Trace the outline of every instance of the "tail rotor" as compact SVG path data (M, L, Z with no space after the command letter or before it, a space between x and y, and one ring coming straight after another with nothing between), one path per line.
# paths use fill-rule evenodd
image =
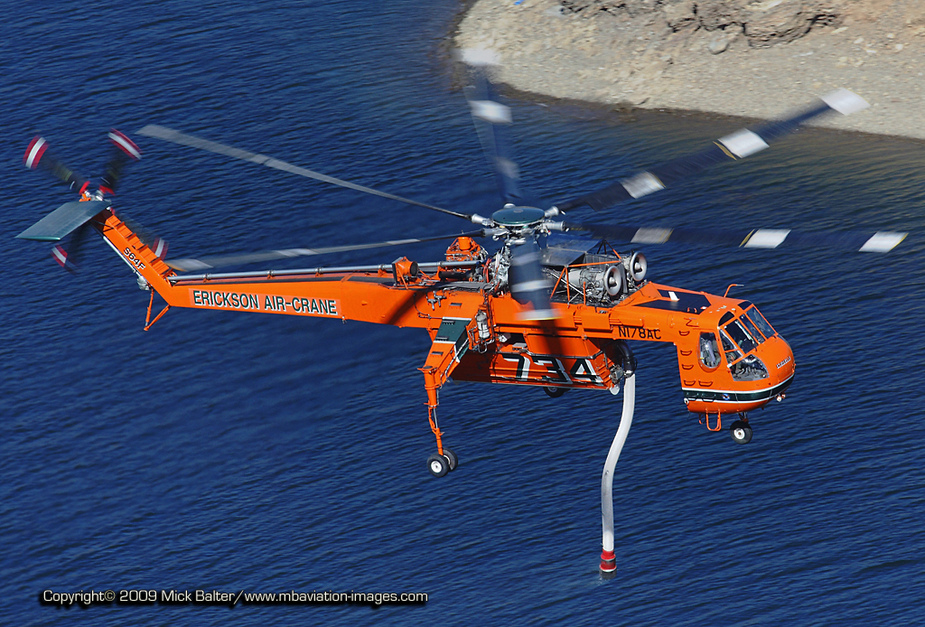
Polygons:
M27 168L35 170L40 168L65 183L80 195L79 201L66 203L19 235L20 238L43 241L60 242L66 238L68 243L57 243L52 250L52 256L59 265L72 272L76 271L80 250L92 225L93 218L101 212L110 208L111 204L105 197L116 193L126 165L141 158L141 151L133 141L120 131L113 129L107 134L113 149L98 187L92 190L89 182L50 153L47 139L37 136L29 143L23 159ZM166 245L162 240L146 234L152 248L159 251L166 251Z

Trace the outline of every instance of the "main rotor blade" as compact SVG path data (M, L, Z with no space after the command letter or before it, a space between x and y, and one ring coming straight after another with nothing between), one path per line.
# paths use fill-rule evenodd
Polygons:
M557 314L550 304L549 293L550 283L544 275L540 261L541 257L541 251L536 241L531 238L528 242L514 247L511 256L511 264L509 270L509 283L512 296L518 302L525 305L529 304L532 309L521 315L527 320L548 320L556 318Z
M147 125L136 132L139 134L164 140L175 144L187 146L235 158L331 184L428 209L470 220L471 215L453 211L353 183L304 168L264 155L250 152L201 138L158 125Z
M785 229L734 229L730 230L695 228L633 227L629 226L562 222L550 225L554 230L583 231L600 238L637 244L661 244L669 241L697 245L727 245L745 248L812 247L883 253L889 252L903 241L909 233L882 231L873 233L845 232L797 232Z
M50 153L47 142L44 137L36 136L30 143L23 158L24 164L30 169L36 169L41 167L56 178L68 184L71 189L81 192L86 188L88 181L69 168Z
M465 233L418 238L413 238L365 244L337 246L311 249L304 248L282 249L263 252L195 258L173 259L166 262L171 268L183 272L203 270L211 268L262 262L299 257L378 248L449 239L461 237L483 237L486 233L482 230Z
M821 98L819 103L782 120L765 124L754 130L742 129L715 141L712 146L694 154L681 157L619 181L605 188L557 205L558 209L564 212L586 204L596 211L600 211L631 198L638 198L653 193L673 184L688 176L698 173L719 162L739 160L767 148L771 142L795 130L804 123L823 114L837 112L847 115L869 107L868 103L855 94L845 89L839 89Z
M100 189L103 193L114 194L118 187L124 168L129 162L141 160L141 152L137 145L124 134L112 128L108 135L110 141L113 145L111 156L106 166L105 172L101 180Z
M518 185L519 177L518 167L511 157L509 147L510 142L503 127L512 123L510 108L498 101L497 94L488 74L491 67L497 64L497 56L489 50L466 49L460 52L461 60L471 68L474 83L464 89L478 136L484 152L495 172L498 188L505 203L520 204L523 198Z

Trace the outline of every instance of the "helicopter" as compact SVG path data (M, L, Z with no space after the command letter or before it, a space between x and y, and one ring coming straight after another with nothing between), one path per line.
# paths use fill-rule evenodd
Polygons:
M50 154L46 140L38 136L29 145L23 162L31 169L44 169L79 193L79 201L65 203L16 237L58 243L75 232L96 231L135 274L140 288L150 293L144 329L148 330L172 308L206 309L349 320L425 329L432 343L422 365L429 426L436 440L436 451L426 459L429 473L439 478L458 468L459 458L444 442L445 434L438 419L439 391L450 379L540 387L552 398L574 389L627 392L637 365L630 342L674 343L684 406L712 431L721 431L725 420L733 440L744 445L753 438L747 413L784 398L796 370L792 349L751 301L660 284L648 279L648 261L641 251L618 252L611 241L637 246L674 242L761 248L823 244L864 252L886 253L900 244L907 234L898 232L810 234L778 229L729 230L630 226L573 220L565 214L584 208L598 211L660 191L715 164L747 158L811 120L825 115L854 113L869 106L862 98L842 88L786 118L723 136L704 149L619 180L606 187L544 209L526 205L505 133L512 121L510 109L499 100L491 76L498 59L485 51L465 51L462 56L472 80L465 93L482 146L493 168L502 206L487 216L459 212L346 181L272 158L153 124L137 130L138 135L194 148L454 216L477 228L466 232L355 245L285 249L248 254L167 259L164 243L117 216L108 197L115 193L125 165L141 158L141 149L122 132L109 132L114 154L97 189ZM403 256L389 263L356 266L215 272L215 268L451 239L443 259L426 263ZM70 254L59 244L52 253L66 268ZM155 292L165 304L152 319Z

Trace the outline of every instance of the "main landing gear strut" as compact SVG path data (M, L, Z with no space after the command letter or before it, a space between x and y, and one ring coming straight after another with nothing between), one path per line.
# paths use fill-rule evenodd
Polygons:
M438 450L428 458L427 463L429 472L436 477L441 477L445 475L456 468L458 464L458 458L455 453L442 444L442 432L439 428L436 416L436 405L428 407L428 415L431 428L436 438Z

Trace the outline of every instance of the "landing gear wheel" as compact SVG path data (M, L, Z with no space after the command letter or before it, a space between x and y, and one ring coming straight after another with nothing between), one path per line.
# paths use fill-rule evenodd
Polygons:
M449 471L454 471L458 464L458 458L456 454L448 448L444 447L443 450L443 456L447 459L449 466Z
M753 431L749 424L740 420L736 420L730 427L730 436L736 443L743 444L747 444L752 439Z
M546 394L550 397L554 398L558 398L564 395L568 390L568 388L562 387L544 386L543 389Z
M427 462L429 471L436 477L441 477L447 474L450 470L450 466L448 458L436 453L428 458Z

